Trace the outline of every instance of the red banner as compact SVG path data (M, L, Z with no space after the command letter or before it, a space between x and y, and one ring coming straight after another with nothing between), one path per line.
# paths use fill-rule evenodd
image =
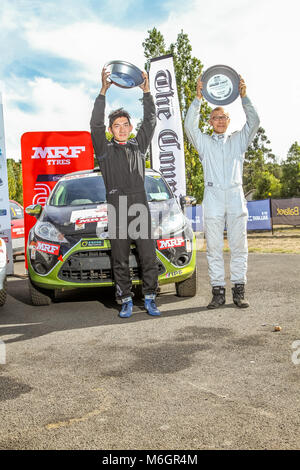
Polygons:
M29 132L22 135L21 140L22 169L23 181L23 201L24 209L28 206L34 204L39 204L44 206L53 188L58 180L62 175L76 171L94 169L94 164L93 147L90 133L86 131L77 132L75 131L59 132ZM28 233L36 221L36 218L25 213L24 212L25 235L25 251L27 245ZM25 263L27 268L26 258Z

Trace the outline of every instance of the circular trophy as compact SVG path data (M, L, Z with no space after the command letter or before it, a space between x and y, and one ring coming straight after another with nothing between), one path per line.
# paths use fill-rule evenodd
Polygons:
M117 61L112 61L106 64L105 67L110 73L109 78L111 82L118 86L122 88L132 88L141 85L144 81L143 75L141 70L134 65L130 63L124 61L116 60Z
M229 66L221 65L217 65L209 68L204 72L201 78L203 85L202 93L205 99L209 102L216 105L227 105L233 102L239 95L239 86L240 78L236 71Z

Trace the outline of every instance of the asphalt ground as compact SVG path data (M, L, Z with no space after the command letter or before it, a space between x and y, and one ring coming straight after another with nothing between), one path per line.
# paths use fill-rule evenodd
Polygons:
M158 318L148 317L140 301L134 308L134 315L129 319L120 319L111 289L64 297L47 307L33 307L30 303L27 281L21 277L9 277L7 302L0 310L0 349L4 363L0 365L0 450L108 449L189 450L244 449L300 449L300 327L299 304L300 256L291 254L250 254L247 291L250 308L239 310L232 302L229 280L227 284L227 304L222 308L212 311L205 308L211 297L205 253L198 253L198 295L193 298L177 298L173 286L165 287L157 300L163 315ZM15 275L24 275L24 264L22 260L15 262ZM226 267L228 272L229 255L225 253ZM273 331L280 325L281 331Z

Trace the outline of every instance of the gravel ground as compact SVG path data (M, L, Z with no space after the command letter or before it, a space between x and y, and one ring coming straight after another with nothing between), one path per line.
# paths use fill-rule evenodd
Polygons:
M211 297L205 253L198 253L199 291L195 298L177 298L173 286L165 287L157 300L164 315L159 318L148 317L141 302L136 302L133 317L121 320L110 290L67 296L47 307L32 307L30 303L26 279L10 277L8 283L8 300L0 312L0 347L6 351L6 362L0 365L0 449L74 449L146 449L150 450L253 449L300 449L299 423L300 399L300 337L299 296L300 256L290 254L250 254L247 294L251 306L240 311L232 303L229 280L227 286L227 305L211 312L205 308ZM16 261L15 275L24 273L24 261ZM228 269L229 257L226 253L226 265ZM281 331L273 331L280 325Z

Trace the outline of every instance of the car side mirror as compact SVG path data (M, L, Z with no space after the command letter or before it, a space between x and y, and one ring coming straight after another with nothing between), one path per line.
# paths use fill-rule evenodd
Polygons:
M29 215L33 216L37 218L39 218L43 209L43 207L41 205L37 204L35 205L31 205L27 207L26 206L25 212Z
M186 195L188 196L181 196L180 199L180 203L182 210L185 206L190 205L196 205L197 201L195 197Z

